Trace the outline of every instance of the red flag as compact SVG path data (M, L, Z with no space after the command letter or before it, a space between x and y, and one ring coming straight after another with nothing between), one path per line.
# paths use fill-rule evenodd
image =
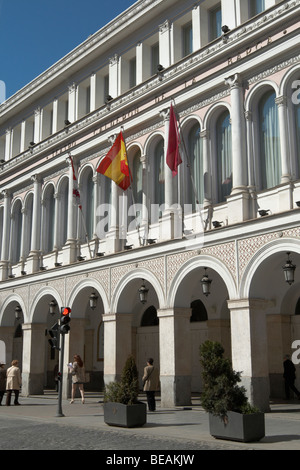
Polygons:
M105 157L100 163L96 171L99 173L103 174L113 180L121 189L126 190L130 186L132 178L129 169L126 148L122 132L120 132L115 141L113 145Z
M77 179L75 173L75 171L72 157L69 155L71 162L73 174L73 197L76 205L78 205L81 210L82 208L82 207L80 199L80 193L78 188Z
M170 116L169 129L168 144L166 160L167 163L172 172L173 178L178 172L178 167L182 162L180 155L179 148L180 142L180 138L178 130L177 122L174 110L171 103L170 110Z

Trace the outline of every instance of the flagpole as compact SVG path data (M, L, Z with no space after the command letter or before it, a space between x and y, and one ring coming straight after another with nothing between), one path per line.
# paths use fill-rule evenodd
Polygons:
M90 258L92 258L92 254L88 237L86 225L85 220L83 214L82 207L80 203L76 202L76 204L78 208L82 218L83 227L85 232L85 236L89 250ZM71 161L73 172L73 181L76 181L77 185L78 183L77 178L76 178L74 166L72 158L71 153L69 153L69 157ZM77 235L79 241L79 222L77 219Z
M196 201L197 210L198 210L201 222L203 223L202 215L200 209L200 205L198 195L191 168L191 164L189 156L186 148L184 136L181 127L180 120L178 119L179 130L181 135L181 139L183 143L184 152L186 157L187 162L187 166L189 170L193 190L195 199ZM174 98L171 100L173 101L176 112L177 116L178 115L176 105ZM207 226L207 222L206 220L206 224Z
M127 158L127 162L129 171L130 179L130 184L129 188L131 192L131 195L134 208L136 204L135 201L133 190L131 182L131 177L132 173L131 173L129 164L129 160L126 143L124 138L124 142ZM140 229L140 225L137 221L135 216L136 224L136 228L138 233L139 245L142 246L141 241ZM123 125L122 127L121 125L121 131L123 134L124 129ZM136 216L136 213L135 214Z

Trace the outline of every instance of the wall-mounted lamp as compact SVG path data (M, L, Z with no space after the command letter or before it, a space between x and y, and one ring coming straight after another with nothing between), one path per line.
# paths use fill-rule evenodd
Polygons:
M89 298L89 304L91 309L94 310L95 310L95 309L97 305L97 301L98 297L94 292L92 293L91 294Z
M206 272L207 268L204 268L205 272L201 280L202 291L205 296L208 296L210 293L210 286L212 282L212 281L208 276Z
M56 313L56 308L58 304L57 303L55 300L56 299L52 299L49 304L49 312L51 315L55 315Z
M16 320L20 320L21 318L22 310L20 306L18 304L15 308L15 318Z
M142 286L138 289L140 301L143 305L144 304L147 302L147 296L149 291L150 290L145 287L145 282L143 278L142 282Z
M297 266L293 264L289 257L290 253L290 252L285 253L287 254L288 258L285 264L282 268L284 272L285 280L289 285L292 285L294 281L294 275L296 267Z

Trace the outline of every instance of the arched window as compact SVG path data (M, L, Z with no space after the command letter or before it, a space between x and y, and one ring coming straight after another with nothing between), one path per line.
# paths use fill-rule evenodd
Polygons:
M128 200L128 229L136 228L137 224L141 223L142 214L143 192L143 171L141 159L141 153L139 149L134 155L130 168L132 173L132 198L129 193Z
M24 257L27 257L29 253L31 248L32 230L33 207L33 194L30 194L27 199L25 207L25 228L24 232L23 249L23 253Z
M195 211L196 207L196 195L201 205L204 199L204 191L203 168L203 157L202 140L200 136L200 128L199 124L195 124L190 131L188 135L188 146L190 165L190 170L191 171L187 170L187 180L188 202L192 204L193 211ZM194 181L196 192L195 196L191 179L191 174Z
M94 191L93 172L91 168L87 168L83 176L80 192L82 206L82 216L79 212L78 217L79 217L78 224L82 227L81 234L82 241L86 241L85 230L86 229L88 239L90 240L93 238L94 230ZM84 220L85 227L84 228L82 218L83 216Z
M112 215L111 212L114 209L111 207L112 201L112 196L111 185L114 184L110 179L104 175L99 174L100 200L100 204L97 209L97 219L96 232L99 239L103 239L106 235L110 228Z
M281 173L280 144L277 106L275 102L275 91L270 91L262 97L259 103L259 131L260 153L261 186L262 189L268 189L280 184Z
M11 254L10 258L12 263L18 263L20 260L21 252L22 230L22 205L19 199L15 204L13 208L12 217L12 226L11 235L12 233L11 242Z
M160 140L157 144L154 151L154 177L153 181L154 185L153 191L154 189L153 199L155 204L162 206L165 201L165 180L164 157L164 141ZM160 208L158 216L161 217L162 213L162 208Z
M61 185L60 190L60 245L62 246L66 244L67 238L68 232L67 234L68 222L68 189L69 183L67 178L65 178Z
M226 200L226 196L230 195L232 187L232 139L231 132L230 115L228 111L224 111L219 117L216 124L217 166L217 173L218 195L218 202L222 202Z
M51 183L46 190L43 200L43 234L42 239L43 249L45 253L48 253L54 250L54 242L55 220L55 202L54 191L54 187Z
M193 301L190 306L192 309L192 313L190 318L190 322L194 322L207 321L208 318L207 311L203 303L200 299L196 299L198 300Z
M143 314L141 321L141 326L143 327L152 326L156 326L159 324L159 320L157 316L157 311L155 307L153 306L151 306L147 308Z

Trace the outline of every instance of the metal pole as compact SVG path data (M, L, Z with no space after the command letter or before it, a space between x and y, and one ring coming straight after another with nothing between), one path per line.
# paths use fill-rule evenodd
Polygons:
M56 417L63 417L65 416L62 411L62 399L63 379L63 368L64 354L64 350L65 334L61 332L60 333L60 357L59 364L58 385L58 405Z

